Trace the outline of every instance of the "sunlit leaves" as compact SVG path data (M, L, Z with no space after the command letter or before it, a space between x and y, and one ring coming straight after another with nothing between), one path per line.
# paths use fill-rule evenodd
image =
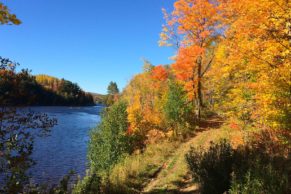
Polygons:
M21 24L21 22L16 16L16 15L10 13L10 11L7 6L4 5L4 4L0 2L0 24L13 24L17 25Z
M168 73L166 69L161 65L154 67L152 71L152 76L155 80L160 81L165 81L167 79L168 75Z
M211 75L208 79L214 80L216 84L215 90L217 91L219 108L228 108L223 111L232 116L236 116L240 117L244 115L247 110L249 118L243 117L245 119L256 122L265 127L286 128L290 128L290 119L291 111L290 102L291 96L290 89L291 85L290 52L290 30L289 26L290 10L290 2L282 0L270 1L263 0L253 1L245 1L230 0L226 1L221 1L220 9L223 16L221 19L225 26L225 35L224 39L218 46L216 57L216 62L212 69ZM252 94L246 99L245 93ZM227 94L227 96L221 95L222 94Z
M280 128L290 128L291 102L290 104L291 71L290 36L291 32L290 15L291 6L289 1L281 0L272 1L262 0L255 1L223 0L210 1L206 0L177 0L174 4L174 10L170 14L163 10L166 23L163 27L161 35L161 44L168 46L177 46L178 51L172 68L174 73L187 92L189 100L193 100L198 106L202 90L204 100L210 100L214 107L225 115L238 118L248 122L253 122L265 126Z

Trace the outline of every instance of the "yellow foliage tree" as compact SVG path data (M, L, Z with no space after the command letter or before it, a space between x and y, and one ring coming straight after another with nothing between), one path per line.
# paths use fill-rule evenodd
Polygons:
M221 20L224 24L225 28L225 38L219 45L216 55L215 64L208 76L215 84L216 89L217 106L231 115L240 117L245 120L257 121L261 126L277 128L290 128L291 107L290 103L291 95L291 68L290 64L291 28L290 22L291 10L291 5L289 1L283 0L260 0L254 1L222 0L220 6L222 15Z
M162 66L154 67L148 71L137 75L133 78L125 89L123 93L122 98L128 102L128 109L127 107L128 115L128 119L130 123L130 127L134 132L138 132L145 135L148 130L155 129L162 129L163 123L165 121L162 108L164 102L167 89L167 71Z

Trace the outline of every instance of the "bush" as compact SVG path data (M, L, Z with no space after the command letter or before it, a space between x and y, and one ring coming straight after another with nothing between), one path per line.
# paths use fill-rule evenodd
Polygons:
M222 193L228 190L230 187L231 176L233 159L233 152L234 152L229 143L224 140L215 145L212 141L208 151L207 152L201 148L191 148L190 152L186 155L186 159L193 176L194 180L200 182L202 187L202 193L210 193L208 194Z
M104 173L108 174L111 168L123 158L124 156L132 151L131 137L127 135L128 126L127 115L126 109L127 107L126 103L122 102L117 102L105 111L102 116L101 122L97 128L93 129L90 139L89 146L88 156L90 164L91 170L95 173L100 174Z
M73 190L73 193L76 194L98 194L102 193L101 184L101 177L100 177L95 174L91 175L88 175L83 178L83 180L79 181L75 186Z
M276 171L272 165L264 166L266 165L257 165L247 171L241 176L238 176L235 172L234 175L235 175L232 180L231 188L229 192L231 194L255 194L260 193L277 194L281 194L288 193L287 182L287 176L280 174L277 170Z
M290 162L288 158L284 157L282 148L281 150L276 149L276 153L270 151L270 146L265 146L271 143L266 141L261 143L255 142L250 143L246 146L238 148L235 153L235 161L233 165L233 174L231 186L230 193L237 194L258 193L279 194L290 193L290 190L288 193L288 174L290 174ZM275 144L271 147L277 147Z
M207 152L201 148L191 148L190 152L185 156L195 181L198 181L201 185L201 189L202 193L222 193L227 192L235 194L263 193L278 194L291 193L288 184L288 175L290 175L290 161L288 147L278 143L269 138L266 138L266 133L261 133L260 136L250 142L246 145L233 149L225 140L220 142L217 144L211 143L209 150Z

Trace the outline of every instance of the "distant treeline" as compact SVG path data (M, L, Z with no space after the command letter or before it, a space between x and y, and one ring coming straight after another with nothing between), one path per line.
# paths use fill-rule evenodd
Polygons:
M51 76L45 75L36 75L35 78L36 82L42 86L46 91L49 91L59 96L61 98L56 98L54 103L52 104L71 105L94 105L94 101L93 96L89 93L84 92L76 83L71 83L73 82L63 79L59 79Z
M110 106L119 99L120 96L119 89L116 82L111 81L108 86L107 89L107 94L90 93L93 97L94 100L96 104L102 104L106 106Z
M47 75L41 75L35 76L31 75L30 71L26 70L22 70L19 72L15 72L15 66L11 66L12 63L6 59L0 58L1 62L0 75L0 105L15 106L31 105L52 106L85 106L94 105L94 100L92 95L83 91L77 84L67 80L55 78Z

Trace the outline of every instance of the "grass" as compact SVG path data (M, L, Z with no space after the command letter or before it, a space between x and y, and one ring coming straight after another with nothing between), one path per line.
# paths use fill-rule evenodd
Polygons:
M198 192L199 186L191 181L191 176L185 159L185 155L189 150L191 146L198 146L207 147L211 141L216 142L222 139L226 139L230 140L231 144L235 146L243 143L244 139L244 133L240 130L231 129L228 124L213 127L209 126L202 128L192 137L185 142L175 141L165 141L155 144L149 145L143 153L139 153L129 156L121 163L115 166L110 176L110 181L112 185L112 188L118 188L111 193L193 193Z
M113 187L119 190L114 192L133 192L131 193L140 192L146 185L151 179L155 178L156 174L163 168L165 163L173 154L178 145L178 142L164 141L156 144L149 145L143 153L140 153L129 156L121 163L115 166L110 175L110 181Z

